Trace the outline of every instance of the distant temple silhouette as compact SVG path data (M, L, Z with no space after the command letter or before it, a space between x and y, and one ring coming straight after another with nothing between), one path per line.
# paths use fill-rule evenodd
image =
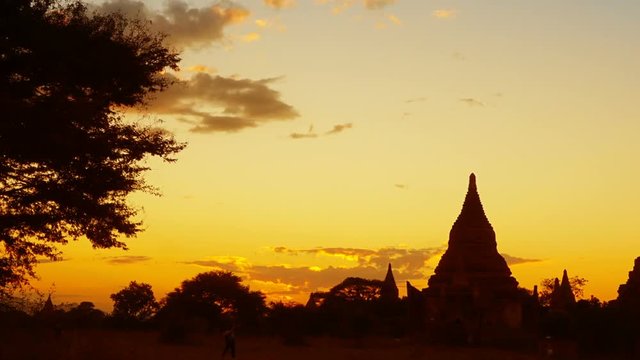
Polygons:
M618 292L618 296L617 300L620 305L626 308L633 308L638 313L640 313L640 257L635 259L634 266L633 270L629 272L629 277L626 283L619 286Z
M391 264L389 262L387 271L381 290L381 300L386 301L397 301L399 298L399 293L398 288L395 281L392 270Z
M550 306L552 310L559 311L567 311L571 306L575 305L576 301L574 293L567 274L566 268L563 272L562 282L560 282L558 278L555 278L550 300Z
M521 328L523 321L523 303L534 300L534 296L525 299L504 258L498 253L495 232L484 212L477 189L476 178L473 172L469 178L468 190L460 213L450 231L448 247L439 262L434 273L429 279L427 288L420 291L407 282L408 295L410 304L423 303L424 309L416 309L425 313L429 324L455 324L463 329L470 338L488 335L497 331Z

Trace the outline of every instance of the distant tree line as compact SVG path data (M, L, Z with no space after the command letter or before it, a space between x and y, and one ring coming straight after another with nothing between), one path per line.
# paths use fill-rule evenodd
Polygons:
M49 301L1 297L0 305L0 331L20 327L49 328L53 331L82 328L111 328L115 329L159 331L161 341L187 343L194 334L217 333L232 326L241 334L279 336L288 345L302 345L309 336L332 336L357 340L366 336L400 337L415 336L426 341L443 341L442 334L429 334L424 328L416 325L420 322L408 297L385 298L383 281L350 277L325 292L312 292L306 305L290 302L266 302L265 293L250 290L239 277L230 272L214 271L199 274L185 281L158 301L150 285L133 281L122 289L112 294L113 310L109 315L95 308L91 302L53 306ZM640 341L640 303L616 300L604 303L594 297L587 299L581 299L561 310L555 309L547 303L541 302L527 304L530 319L526 325L530 331L532 344L542 341L551 341L555 344L573 343L582 352L592 354L633 354ZM579 286L587 281L579 278L575 283Z

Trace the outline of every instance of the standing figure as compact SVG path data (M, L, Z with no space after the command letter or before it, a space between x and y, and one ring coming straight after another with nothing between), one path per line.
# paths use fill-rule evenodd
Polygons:
M236 350L235 339L234 327L232 326L230 329L224 332L224 340L225 346L222 353L222 358L223 360L225 356L229 351L232 359L235 359Z

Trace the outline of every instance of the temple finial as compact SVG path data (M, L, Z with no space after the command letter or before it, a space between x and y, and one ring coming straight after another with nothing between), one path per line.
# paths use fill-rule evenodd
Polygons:
M471 173L469 177L469 185L468 189L471 191L475 191L477 190L476 183L476 178L474 173Z

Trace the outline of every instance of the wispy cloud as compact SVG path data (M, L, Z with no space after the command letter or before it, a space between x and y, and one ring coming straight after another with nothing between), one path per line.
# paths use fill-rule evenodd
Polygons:
M396 2L396 0L364 0L364 5L366 9L372 10L381 9L386 7Z
M71 259L65 258L61 258L53 260L53 259L46 258L42 258L37 260L37 263L40 264L57 263L67 261Z
M466 60L466 56L465 55L457 51L452 54L452 58L455 60L462 61Z
M145 256L140 256L130 255L128 256L116 256L105 258L105 261L111 264L116 265L120 265L137 263L144 262L151 260L151 257Z
M412 103L428 101L426 97L415 97L417 98L412 98L405 101L405 103Z
M449 19L453 18L457 16L457 11L453 9L438 9L434 11L433 10L432 15L435 17L439 19Z
M332 135L340 133L348 129L350 129L353 127L352 123L346 123L344 124L340 124L334 125L334 127L330 130L325 133L325 135Z
M149 20L152 28L157 31L168 34L168 41L179 47L199 47L209 45L224 38L224 30L227 26L243 22L251 13L242 6L229 1L216 2L209 6L200 8L191 8L185 1L177 0L169 0L161 11L156 12L148 8L142 1L128 0L111 0L98 5L98 11L105 12L119 12L129 17Z
M404 190L408 189L408 185L404 184L394 184L394 188L395 187L399 189Z
M389 21L396 25L402 25L402 22L396 15L392 14L387 14L386 17Z
M524 258L513 256L503 253L502 254L501 254L504 258L508 265L515 265L527 263L537 262L541 262L543 260L541 259L536 259Z
M254 42L260 40L261 36L259 33L255 32L252 32L241 36L242 41L245 42Z
M295 4L295 0L263 0L264 4L268 6L269 7L276 9L282 9L291 7Z
M307 132L305 133L291 133L289 136L293 139L313 138L316 138L318 135L314 132L313 125L310 125L310 126Z
M290 134L289 137L293 139L303 139L316 138L321 136L314 131L313 125L311 125L306 133L295 132ZM334 125L332 129L322 134L324 136L328 136L338 134L344 131L353 127L353 123L346 123L344 124L338 124Z
M339 14L355 6L359 5L368 10L379 10L384 8L395 3L397 0L316 0L316 3L331 6L332 12L335 14Z
M460 98L459 101L460 101L467 105L471 107L482 107L486 105L482 102L476 99L472 98Z
M196 73L200 72L212 74L217 72L218 71L214 68L205 65L197 64L199 65L194 65L187 68L186 70L189 72L194 72Z
M256 127L266 122L278 120L289 120L299 116L298 112L290 105L283 102L280 98L280 93L269 87L280 78L272 78L255 80L217 76L205 73L197 73L187 80L180 80L172 74L165 74L167 80L174 83L166 90L150 99L148 110L155 113L179 116L184 121L193 125L190 131L200 133L223 132L236 132L246 128Z

